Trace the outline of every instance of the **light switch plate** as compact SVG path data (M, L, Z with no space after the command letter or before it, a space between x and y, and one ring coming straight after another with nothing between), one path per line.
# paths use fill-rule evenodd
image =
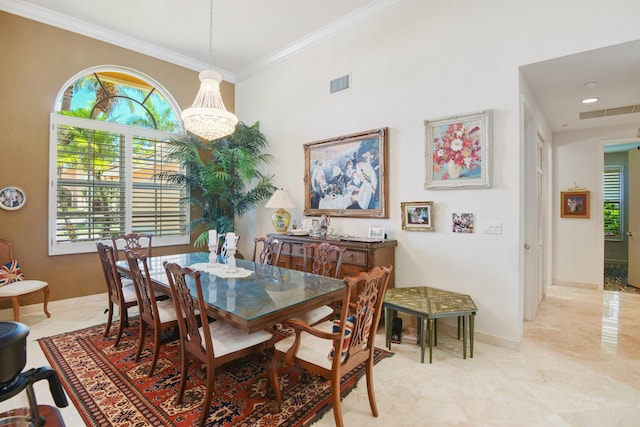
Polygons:
M501 234L502 232L502 226L501 222L492 221L488 221L483 224L483 233L486 234Z

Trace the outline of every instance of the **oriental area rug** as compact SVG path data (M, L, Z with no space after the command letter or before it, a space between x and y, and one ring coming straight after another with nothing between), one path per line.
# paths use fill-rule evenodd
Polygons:
M206 387L203 377L203 371L194 366L195 361L191 359L187 386L182 404L177 404L176 398L180 377L179 340L163 343L154 376L148 377L146 373L152 353L152 338L148 336L139 362L134 361L138 335L137 318L132 318L117 348L113 346L118 323L113 324L108 338L103 338L104 324L64 334L40 339L39 344L51 365L58 373L66 391L88 426L192 426L199 420ZM266 369L269 361L266 355L258 354L228 364L217 370L215 389L206 426L307 426L319 418L331 407L330 382L314 375L302 375L300 368L292 367L281 373L283 404L281 413L272 413L274 403L273 392L267 389ZM341 388L343 397L353 389L364 373L364 363L351 375L342 379ZM377 347L375 353L375 363L393 354ZM284 336L288 331L278 331Z

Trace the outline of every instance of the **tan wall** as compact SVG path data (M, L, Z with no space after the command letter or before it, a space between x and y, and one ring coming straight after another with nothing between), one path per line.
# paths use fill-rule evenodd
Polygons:
M82 70L97 65L117 65L131 68L146 74L161 84L171 93L182 108L190 107L199 85L197 72L70 32L0 11L0 43L2 54L0 66L0 187L14 185L26 190L27 202L22 209L15 211L0 210L0 236L13 242L15 255L27 277L48 281L51 291L51 299L55 300L106 292L96 253L60 256L48 256L47 235L48 231L49 117L54 108L56 95L67 80ZM227 109L234 111L234 85L223 81L222 93ZM191 245L156 248L153 255L158 255L195 250ZM23 300L23 305L42 301L40 296ZM9 304L2 302L0 308L6 308Z

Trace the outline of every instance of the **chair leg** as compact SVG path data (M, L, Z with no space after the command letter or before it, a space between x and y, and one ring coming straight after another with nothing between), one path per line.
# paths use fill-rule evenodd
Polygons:
M202 414L199 421L199 427L203 427L208 417L209 410L211 405L215 376L215 369L212 367L207 367L207 377L206 394L204 402L202 406Z
M19 297L17 296L12 296L11 298L13 310L14 320L15 322L19 322L20 306L19 301Z
M123 312L123 307L119 307L120 309L120 320L116 340L114 344L114 348L118 346L126 323L127 314L127 310L125 307ZM111 319L112 308L111 309L110 316L109 316Z
M366 380L368 396L369 401L372 413L374 417L378 417L378 411L375 396L373 380L373 367L374 363L373 361L373 357L370 357L367 362L365 376L366 374Z
M181 343L182 348L181 351L181 376L178 394L177 403L181 404L184 396L184 392L186 387L186 382L188 374L189 355L184 349L184 344Z
M148 377L152 376L156 366L159 354L160 344L161 346L160 339L161 341L160 332L160 328L154 328L153 332L154 336L154 349L152 359L152 363L149 372Z
M278 371L278 363L275 359L271 359L268 370L268 376L269 382L274 390L276 401L276 406L273 412L278 414L281 410L281 394L279 382Z
M106 338L108 336L110 328L112 323L113 312L114 306L113 308L113 303L110 298L109 300L108 309L107 308L108 316L107 321L103 335Z
M140 318L139 335L139 342L135 358L134 360L138 363L141 353L144 344L146 332L146 326L145 322L141 319Z
M43 288L44 298L44 308L43 306L44 312L49 319L51 316L50 312L48 310L48 304L50 295L50 291L48 285L47 286Z
M344 427L343 418L342 420L341 402L340 379L337 375L334 374L332 380L332 404L333 408L336 427Z

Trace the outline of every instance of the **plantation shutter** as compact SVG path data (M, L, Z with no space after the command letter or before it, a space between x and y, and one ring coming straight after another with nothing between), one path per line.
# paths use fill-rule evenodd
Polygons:
M605 237L609 240L622 240L622 194L622 166L615 166L611 167L607 167L604 172L604 186L603 190L604 196L604 229Z
M124 159L123 153L124 139L122 134L61 124L57 128L57 201L56 242L60 244L85 241L93 241L123 233L125 229L125 184L123 163Z
M181 169L178 163L168 161L166 157L169 147L163 141L147 138L135 137L133 143L133 162L132 219L132 230L137 233L150 233L156 236L183 234L186 222L185 210L181 203L181 199L184 195L184 186L171 185L157 179L157 174L167 171L177 172Z

